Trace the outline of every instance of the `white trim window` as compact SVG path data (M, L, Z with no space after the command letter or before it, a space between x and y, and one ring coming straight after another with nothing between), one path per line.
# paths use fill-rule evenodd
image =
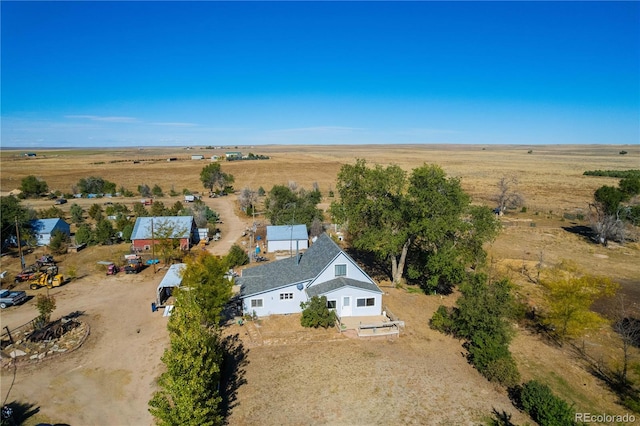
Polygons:
M280 300L288 300L293 299L293 293L280 293Z
M359 298L358 297L356 306L359 307L364 307L375 306L375 298Z
M336 264L335 267L335 277L346 276L347 274L347 265L345 264Z
M262 308L263 306L263 299L251 299L251 307L254 308Z

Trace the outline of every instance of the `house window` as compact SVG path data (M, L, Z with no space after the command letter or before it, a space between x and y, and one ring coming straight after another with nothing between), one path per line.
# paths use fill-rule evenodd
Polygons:
M280 300L286 300L293 299L293 293L280 293Z
M341 276L346 276L347 274L347 265L345 264L338 264L336 265L335 266L335 275L336 277Z
M375 298L361 298L357 299L357 307L374 306L375 306Z
M251 302L251 307L254 308L259 308L263 307L263 299L252 299Z
M335 309L337 304L336 300L328 300L327 303L327 308L331 309Z

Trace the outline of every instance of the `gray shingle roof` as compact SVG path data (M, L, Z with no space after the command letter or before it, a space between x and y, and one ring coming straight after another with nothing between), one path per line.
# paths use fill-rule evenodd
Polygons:
M365 282L343 277L339 277L332 280L321 283L308 288L306 290L308 297L318 296L343 287L350 286L377 293L382 293L378 286L371 282Z
M246 296L256 294L293 284L312 280L342 251L327 234L321 234L300 259L297 263L297 256L268 263L243 270L242 277L237 278L236 282L241 285L241 295Z

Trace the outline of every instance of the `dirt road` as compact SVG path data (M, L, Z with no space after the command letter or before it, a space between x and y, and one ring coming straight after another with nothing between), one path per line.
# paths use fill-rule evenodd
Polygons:
M147 404L155 389L155 381L163 369L160 359L169 342L166 327L168 317L163 317L161 311L151 312L151 302L155 300L156 288L164 274L162 269L155 273L149 267L137 275L120 274L108 277L97 273L89 274L62 287L48 290L56 299L56 309L52 315L54 319L76 311L83 313L80 319L90 325L91 333L81 348L62 357L30 366L0 371L2 402L18 402L38 411L28 421L80 425L146 425L154 423ZM204 201L213 209L219 213L223 222L220 226L222 239L209 245L208 250L215 254L224 255L234 243L240 239L247 223L234 215L234 195ZM34 297L23 305L3 310L0 317L0 327L16 328L38 316ZM33 296L47 289L27 292Z

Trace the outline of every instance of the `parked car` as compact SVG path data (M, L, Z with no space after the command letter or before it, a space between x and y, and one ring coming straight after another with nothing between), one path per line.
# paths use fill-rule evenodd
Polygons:
M55 205L61 205L67 203L67 200L63 198L60 198L55 200Z
M27 300L27 295L25 291L20 291L0 290L0 308L3 309L7 308L8 306L17 305Z

